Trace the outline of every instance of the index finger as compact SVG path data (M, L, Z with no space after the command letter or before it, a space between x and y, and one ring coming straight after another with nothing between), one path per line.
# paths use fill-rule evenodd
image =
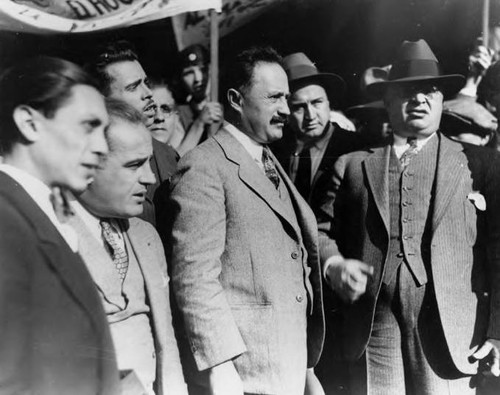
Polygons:
M367 275L372 276L374 272L374 267L363 262L359 261L358 262L358 267L361 272Z

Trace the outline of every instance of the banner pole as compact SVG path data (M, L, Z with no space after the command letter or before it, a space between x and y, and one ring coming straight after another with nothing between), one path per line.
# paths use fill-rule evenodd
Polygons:
M214 9L210 9L210 58L211 62L210 73L210 97L211 101L219 101L219 96L218 92L219 88L219 39L218 16L218 12Z

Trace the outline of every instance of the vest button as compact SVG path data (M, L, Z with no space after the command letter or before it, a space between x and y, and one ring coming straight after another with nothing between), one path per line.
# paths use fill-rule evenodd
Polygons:
M395 256L399 258L400 258L404 257L404 253L400 252Z
M303 300L303 296L301 295L297 295L296 298L297 302L301 303Z
M299 257L299 253L297 251L293 251L291 254L291 256L293 259L297 259Z

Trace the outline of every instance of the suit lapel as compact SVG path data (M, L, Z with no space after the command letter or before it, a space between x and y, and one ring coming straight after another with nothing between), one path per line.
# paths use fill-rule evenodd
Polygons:
M69 224L74 228L78 235L79 239L79 252L90 272L96 286L100 291L102 296L110 303L114 304L121 309L126 308L126 302L121 293L121 283L111 258L104 248L95 238L81 219L76 215L70 219Z
M363 165L371 192L374 198L375 203L388 233L389 233L390 222L389 211L389 197L388 176L389 160L391 152L391 145L389 144L382 147L373 149L373 153L364 160Z
M433 232L437 228L455 192L461 176L462 168L467 165L465 162L465 156L459 154L464 151L462 145L452 141L439 134L440 140L438 155L438 160L435 185L434 210L432 221L432 226Z
M91 280L88 270L79 255L72 252L70 248L49 219L23 188L16 183L12 178L0 171L0 194L7 197L15 205L30 224L40 241L40 247L44 255L48 257L47 262L58 275L63 283L65 283L68 293L80 302L97 328L101 327L103 314L101 304Z
M143 276L145 285L146 293L149 301L155 334L155 339L159 344L160 349L163 349L164 345L162 341L163 337L161 334L166 333L166 329L162 323L167 322L166 316L167 310L166 304L167 292L166 284L167 278L165 274L167 268L161 268L159 259L155 252L155 244L156 240L152 237L152 231L147 228L147 223L135 218L130 218L127 232L129 240Z
M219 144L223 150L227 158L239 166L239 177L248 187L264 200L269 207L285 220L297 231L294 219L289 217L290 215L281 201L279 195L274 186L267 178L242 145L226 130L223 129L213 137ZM282 179L290 189L290 184L286 175L282 167L272 153L271 154L277 169Z

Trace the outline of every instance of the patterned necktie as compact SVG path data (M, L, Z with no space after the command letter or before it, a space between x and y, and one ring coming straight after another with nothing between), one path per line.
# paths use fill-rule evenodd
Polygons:
M298 169L296 175L295 181L295 185L297 189L303 197L307 200L309 196L311 185L311 168L312 166L310 149L306 148L300 152L299 159Z
M399 160L401 165L404 169L408 166L410 162L413 158L418 152L417 139L415 138L408 138L407 142L409 146L403 153Z
M116 269L122 282L124 281L127 271L129 263L127 254L125 250L117 243L115 238L113 234L112 226L108 220L101 220L100 223L102 230L102 235L110 252L112 253L112 258Z
M268 178L274 185L276 189L278 189L280 181L280 179L274 163L270 155L269 148L266 146L263 147L262 158L262 162L264 169L265 173Z

